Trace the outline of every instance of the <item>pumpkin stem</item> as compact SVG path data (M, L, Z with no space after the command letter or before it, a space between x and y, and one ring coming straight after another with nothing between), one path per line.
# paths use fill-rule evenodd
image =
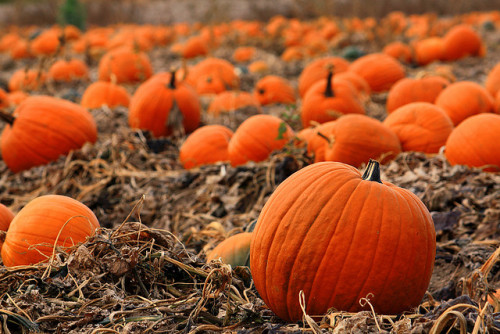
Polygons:
M171 76L169 86L170 89L176 89L176 72L175 70L171 70Z
M370 160L362 176L363 181L364 180L371 181L382 183L380 175L380 165L378 161L371 159Z
M15 120L15 117L11 114L8 113L3 110L0 109L0 119L4 121L10 125L14 125L13 124Z
M326 88L324 94L325 97L329 97L330 98L335 96L333 88L332 80L333 76L333 65L330 64L328 67L327 83Z
M331 148L333 145L335 141L334 137L329 137L319 131L317 131L316 134L327 141L329 147Z

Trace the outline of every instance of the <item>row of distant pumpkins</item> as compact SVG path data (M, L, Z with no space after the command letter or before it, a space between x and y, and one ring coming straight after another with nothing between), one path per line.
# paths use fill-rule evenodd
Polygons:
M445 145L445 155L451 163L481 167L494 172L498 170L500 145L500 62L490 71L484 86L473 82L454 82L450 72L406 79L404 68L399 62L405 49L393 45L382 53L369 54L350 63L339 57L325 57L309 62L298 79L298 98L291 83L284 78L268 74L257 83L253 93L238 91L238 77L232 64L226 60L208 57L187 69L153 75L148 56L136 45L111 50L100 59L99 81L89 85L79 105L47 96L27 96L17 90L35 90L46 80L71 80L88 77L88 69L78 59L57 61L47 74L37 70L20 70L11 77L8 93L3 92L2 103L19 104L13 115L3 112L0 116L8 122L1 139L2 157L13 173L48 163L88 142L94 143L98 138L95 122L86 108L123 105L129 107L129 126L149 130L156 137L168 136L177 131L190 134L180 149L180 162L187 168L229 160L233 166L265 160L272 151L291 145L305 145L317 163L302 169L282 183L267 202L256 225L249 232L229 238L208 255L208 259L222 258L234 265L250 265L257 290L268 306L283 319L294 321L301 319L300 290L304 293L308 312L321 315L331 306L350 311L360 310L358 299L374 293L373 305L378 313L398 313L418 305L429 283L435 255L435 234L429 212L416 196L407 191L381 181L378 162L370 161L363 176L356 169L374 157L385 163L405 149L435 154ZM47 195L35 199L14 216L5 206L0 211L4 232L1 253L5 266L27 265L50 259L57 250L85 240L99 227L98 219L84 204L64 196ZM442 51L434 59L452 60L471 55L484 55L485 49L479 37L468 25L461 25L459 33L450 33L439 43L435 39L426 43ZM217 123L198 128L201 116L200 96L204 94L216 94L206 112L217 115L250 106L257 110L256 114L243 121L235 132ZM294 104L299 102L303 129L296 134L281 118L261 113L260 106L276 103ZM388 91L387 118L382 122L365 115L365 104L371 94ZM52 214L43 233L38 235L41 209ZM143 81L131 98L120 83ZM412 216L412 227L401 224ZM375 244L366 242L378 234ZM232 263L230 256L240 257Z
M223 59L207 58L188 71L187 78L181 82L179 72L156 74L140 85L130 100L126 89L112 82L100 81L90 84L82 98L82 106L48 96L30 96L21 102L13 115L2 114L11 125L6 127L2 135L2 152L4 161L12 171L17 172L55 160L61 155L97 139L96 126L91 114L84 108L97 108L104 104L113 107L120 105L129 106L129 123L132 128L149 130L155 137L170 136L174 130L191 134L181 148L180 161L187 168L228 160L234 166L250 161L263 161L273 150L282 148L291 138L297 137L296 144L307 145L308 151L315 154L315 162L326 160L345 162L358 167L369 158L378 158L385 154L383 161L388 161L402 151L418 151L436 154L444 145L446 156L451 163L479 167L489 165L500 166L500 161L493 143L497 143L500 101L500 63L490 71L484 87L477 83L469 81L451 82L442 76L431 75L420 78L406 78L404 68L394 59L384 54L371 54L360 58L351 64L339 57L327 57L312 61L303 71L297 84L303 95L299 105L303 129L295 135L288 125L281 135L278 130L284 121L274 116L260 114L260 106L275 103L292 104L298 102L291 84L286 79L269 74L257 82L253 93L235 90L223 90L224 86L236 88L237 77L232 64ZM252 107L256 113L241 124L234 136L231 130L209 124L199 129L201 114L200 94L216 94L206 112L216 118L223 113L235 113L241 108ZM379 92L389 90L387 101L387 117L382 123L365 115L364 103L372 92ZM211 89L204 86L206 77L210 78ZM4 92L3 104L8 105L8 95ZM488 131L476 132L487 124ZM45 128L39 127L40 123L46 124ZM71 133L80 134L74 138ZM214 140L206 141L209 136Z

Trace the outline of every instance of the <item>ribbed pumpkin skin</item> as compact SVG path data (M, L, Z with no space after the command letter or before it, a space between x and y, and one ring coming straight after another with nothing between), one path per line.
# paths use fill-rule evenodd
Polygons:
M382 53L374 53L359 58L353 62L349 68L349 71L353 71L365 79L370 86L372 92L381 92L389 90L395 82L405 77L405 71L402 65L392 57Z
M312 85L318 81L323 79L327 76L328 72L328 66L333 64L333 71L335 74L344 72L348 70L349 66L349 62L341 57L325 57L313 61L306 66L301 73L298 80L298 88L300 97L304 97L307 91Z
M240 266L248 266L249 262L250 244L253 233L249 232L244 232L232 236L226 239L216 246L207 256L207 262L209 262L220 257L224 263L229 264L233 267Z
M449 85L439 94L435 101L436 105L444 109L453 122L455 126L467 118L477 114L494 112L494 99L488 92L486 89L477 83L469 81L461 81Z
M174 101L182 116L182 124L186 133L192 132L199 126L201 115L201 108L199 96L192 87L182 82L176 83L174 90L170 86L170 81L171 75L168 73L161 73L156 75L146 82L140 85L132 97L129 108L129 124L131 128L144 129L151 131L155 137L160 137L172 135L172 124L168 124L170 113L174 106Z
M98 74L99 80L106 81L111 81L112 74L116 76L116 83L126 83L141 82L146 80L152 75L153 71L149 58L144 52L135 52L127 47L123 47L108 52L100 60L98 68Z
M10 209L4 205L0 203L0 232L3 231L7 231L9 227L12 220L13 220L14 216L13 212ZM3 245L3 238L0 237L0 251Z
M65 196L55 195L47 195L36 198L27 204L13 219L9 228L1 253L4 264L8 267L14 266L35 264L45 260L52 255L53 246L60 231L61 232L56 245L63 247L70 247L85 240L88 236L92 235L99 226L99 222L92 211L88 207L76 200ZM68 223L63 227L68 220Z
M424 102L414 102L405 105L397 109L384 120L383 124L390 128L398 137L401 143L403 151L414 151L428 153L438 153L441 147L445 145L447 139L454 127L451 120L443 109L430 103Z
M97 130L95 122L92 116L85 108L71 102L47 96L29 96L17 108L14 114L16 118L13 125L6 125L1 136L1 147L3 159L11 171L16 172L29 169L35 166L46 164L51 161L57 160L60 156L68 153L72 150L80 149L87 142L94 143L97 139Z
M180 148L179 159L185 169L189 169L197 166L216 163L216 162L229 160L228 153L228 145L233 133L229 128L221 125L207 125L199 128L189 135Z
M130 96L125 88L110 82L104 81L98 81L89 85L84 92L80 103L83 107L91 109L95 108L99 108L104 105L106 105L111 108L118 106L123 106L128 107L130 100Z
M293 138L294 134L293 130L286 124L286 130L282 135L282 139L278 139L280 125L284 122L280 119L271 115L255 115L250 117L241 124L235 132L229 143L228 150L229 158L233 167L244 164L249 161L253 161L257 162L265 160L273 151L283 148L286 143Z
M388 94L386 105L388 114L392 112L398 108L409 103L416 102L425 102L434 103L438 95L449 85L449 81L442 77L436 76L430 76L419 79L405 78L400 80L393 85Z
M466 165L472 167L481 167L487 165L493 165L498 167L485 168L486 171L496 172L500 171L500 115L494 114L480 114L468 118L458 125L451 133L446 143L445 156L452 165Z
M310 315L322 315L331 307L345 311L356 312L363 309L357 301L372 292L370 300L378 314L396 314L414 307L419 304L428 286L433 268L436 247L434 226L428 210L413 193L390 184L362 180L359 171L345 164L333 162L324 162L311 165L295 173L278 186L261 211L250 247L250 264L255 285L264 302L284 321L297 321L303 317L299 302L299 291L304 290L306 311Z
M324 147L325 151L324 156L324 160L342 162L357 167L370 159L378 159L381 163L385 163L391 160L401 152L401 147L399 139L393 131L381 122L368 116L355 114L349 114L341 117L337 120L332 132L333 140L331 146L325 141Z
M350 82L346 81L337 81L333 80L332 89L333 87L333 96L326 96L325 93L327 86L327 79L323 79L318 81L310 87L305 95L302 103L301 118L303 127L311 126L311 122L323 123L334 120L345 114L365 114L365 110L358 99L356 90Z

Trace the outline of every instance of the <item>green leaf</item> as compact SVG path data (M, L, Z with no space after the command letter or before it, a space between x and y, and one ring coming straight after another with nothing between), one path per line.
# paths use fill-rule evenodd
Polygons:
M287 124L285 122L281 122L278 129L278 135L276 139L276 140L280 140L285 138L282 136L286 133L287 129Z

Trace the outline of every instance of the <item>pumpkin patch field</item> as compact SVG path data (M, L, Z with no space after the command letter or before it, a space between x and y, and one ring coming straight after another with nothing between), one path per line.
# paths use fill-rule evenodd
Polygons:
M500 11L471 11L453 15L413 14L393 10L377 18L347 15L299 17L279 15L254 20L237 18L195 22L94 24L86 23L80 1L63 1L58 23L0 25L0 333L500 333Z

